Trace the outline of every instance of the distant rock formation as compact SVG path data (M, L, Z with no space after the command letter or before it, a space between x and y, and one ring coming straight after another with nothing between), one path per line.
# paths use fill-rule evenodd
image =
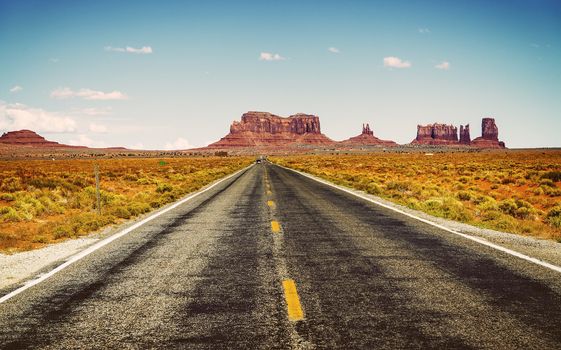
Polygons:
M468 124L464 126L462 125L460 125L460 132L459 139L459 143L465 145L469 145L471 142L470 131L469 124Z
M335 142L321 133L319 117L302 113L292 115L287 118L279 116L266 112L251 111L243 114L240 121L234 121L230 128L230 133L218 141L207 146L207 148L232 148L258 146L260 147L273 146L306 145L331 145Z
M412 144L433 145L441 145L458 144L458 136L457 127L450 125L434 123L435 124L423 125L417 125L417 134L416 138L412 142Z
M362 133L359 135L340 142L341 145L352 146L398 146L394 141L386 140L382 140L374 136L373 132L370 128L369 123L363 124Z
M417 137L410 143L413 145L448 145L453 146L455 145L470 146L482 148L505 148L504 142L498 140L498 129L493 118L482 118L482 136L475 139L471 140L469 123L466 126L460 125L460 133L458 138L457 128L452 125L440 124L436 123L422 126L423 125L417 125Z
M45 138L30 130L21 130L17 131L12 131L4 133L0 138L0 143L12 145L24 145L42 147L53 147L64 146L56 142L46 140Z
M473 146L485 148L505 148L505 142L499 141L498 134L498 128L495 122L495 118L482 118L482 136L475 139L471 142L472 147Z

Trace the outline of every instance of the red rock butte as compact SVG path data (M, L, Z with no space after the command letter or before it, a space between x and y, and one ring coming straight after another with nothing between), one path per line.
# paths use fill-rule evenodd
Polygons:
M503 141L499 141L498 134L498 128L495 122L495 118L482 118L482 136L475 139L471 142L472 147L473 146L485 148L505 148L505 144Z
M30 130L20 130L18 131L12 131L4 133L0 138L0 143L12 145L25 145L41 147L58 147L63 145L53 141L49 141L45 139L45 138Z
M250 111L242 115L240 122L235 121L231 124L230 133L218 141L207 146L207 148L233 148L256 147L279 146L308 145L330 145L336 143L321 133L320 122L318 116L299 113L288 117L283 117L266 112L262 112Z
M356 136L350 138L339 143L343 145L358 146L388 146L386 147L398 146L398 144L393 141L387 140L382 140L376 137L370 127L368 123L367 124L363 124L362 133Z
M410 143L413 145L451 145L449 146L460 145L484 148L505 148L505 143L498 140L498 127L496 126L494 118L482 118L482 136L471 141L469 124L464 126L460 125L460 134L458 139L458 130L456 126L436 123L427 125L417 125L417 137Z

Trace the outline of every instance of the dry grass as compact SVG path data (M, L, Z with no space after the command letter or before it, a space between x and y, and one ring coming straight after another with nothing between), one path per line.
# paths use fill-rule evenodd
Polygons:
M171 202L251 163L252 158L216 157L199 157L201 158L143 159L104 159L96 161L100 168L101 178L101 186L102 214L97 216L95 208L94 160L68 160L50 161L44 160L4 161L0 162L0 251L11 252L33 249L49 243L80 236L150 211Z
M355 188L434 215L487 228L561 241L561 151L497 151L477 153L445 153L432 155L416 154L321 155L276 157L271 159L277 163L313 174L339 184Z

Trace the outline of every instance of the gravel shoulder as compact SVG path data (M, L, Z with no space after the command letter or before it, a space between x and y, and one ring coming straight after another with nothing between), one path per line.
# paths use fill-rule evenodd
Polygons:
M395 203L383 198L358 190L348 187L339 185L327 180L311 174L288 168L293 171L323 182L329 183L336 187L344 189L356 194L379 202L407 213L443 226L449 229L465 234L482 238L490 242L532 257L536 258L554 265L561 266L561 243L549 240L539 239L532 237L482 228L454 221L432 216L421 211L415 210Z

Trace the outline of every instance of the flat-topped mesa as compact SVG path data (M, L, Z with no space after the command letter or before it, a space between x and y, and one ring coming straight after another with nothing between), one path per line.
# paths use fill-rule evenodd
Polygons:
M60 146L60 144L56 142L46 140L45 138L30 130L21 130L17 131L12 131L4 133L0 138L0 143L8 144L13 145L19 145L42 146L49 147Z
M498 128L495 122L495 119L487 117L482 119L482 136L475 139L471 142L472 147L473 146L485 148L505 148L505 142L499 141L498 134Z
M347 146L385 146L389 147L398 145L395 142L390 140L382 140L374 136L373 132L370 128L369 123L363 124L362 128L362 132L361 134L343 141L339 142L339 144Z
M434 123L435 124L423 125L417 125L417 134L416 138L412 142L412 144L439 145L456 144L459 144L458 138L458 134L457 127L450 125Z
M262 147L271 146L284 146L302 144L327 145L335 143L321 133L320 122L318 116L300 113L290 116L286 118L266 112L251 111L243 114L240 121L235 121L231 124L230 133L218 141L209 145L208 148L229 148L258 146Z
M319 117L313 115L301 114L301 113L285 118L266 112L259 112L251 111L242 115L240 122L236 121L233 122L230 128L230 133L250 132L259 133L271 133L273 134L287 132L301 135L307 133L321 134L320 128Z
M469 124L468 124L464 126L462 125L460 125L460 132L459 139L459 143L464 145L468 145L471 143L470 130Z

